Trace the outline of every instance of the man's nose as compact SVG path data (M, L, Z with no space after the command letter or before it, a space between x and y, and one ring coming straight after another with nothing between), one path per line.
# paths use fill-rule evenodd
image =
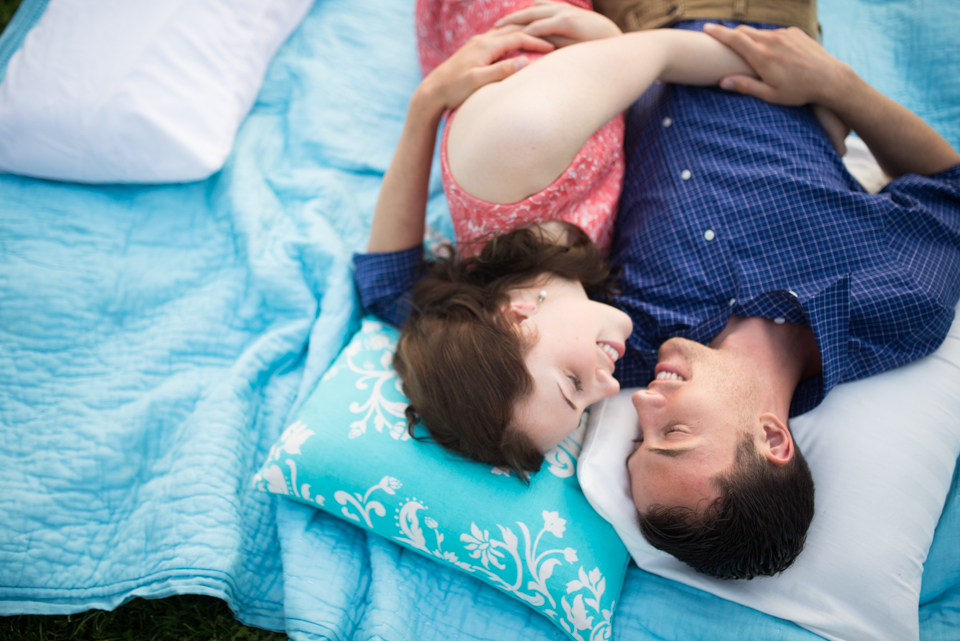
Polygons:
M643 420L645 415L649 415L653 412L665 406L667 399L661 394L652 390L646 389L641 389L634 393L631 398L639 419Z

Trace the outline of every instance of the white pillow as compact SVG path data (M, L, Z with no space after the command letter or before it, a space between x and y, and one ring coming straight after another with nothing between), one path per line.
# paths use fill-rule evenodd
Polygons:
M0 91L0 171L53 179L96 183L179 182L204 179L221 168L230 151L237 128L252 105L273 55L310 8L310 0L53 0L9 62Z
M791 420L791 427L812 471L816 486L816 511L804 549L793 566L779 576L743 581L723 581L702 575L648 544L638 530L625 459L633 447L638 421L629 397L636 387L593 407L578 470L581 487L596 510L613 524L640 568L795 623L829 639L906 641L919 639L918 610L922 571L951 482L955 463L960 452L960 322L955 321L944 344L935 353L919 361L867 379L837 386L817 409Z
M852 134L845 139L846 149L843 161L848 172L856 178L868 193L876 194L888 183L892 180L879 166L875 158L866 145L859 137Z

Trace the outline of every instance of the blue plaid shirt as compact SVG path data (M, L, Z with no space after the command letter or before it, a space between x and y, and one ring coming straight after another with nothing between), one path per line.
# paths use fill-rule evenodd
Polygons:
M622 290L613 302L631 316L635 328L615 374L623 386L645 385L652 379L659 346L670 337L681 336L706 344L722 330L731 315L783 320L813 329L822 356L823 374L800 385L794 395L791 416L813 409L837 383L859 379L911 362L936 350L948 332L960 294L960 165L932 177L909 175L894 180L878 195L867 194L845 168L810 109L781 107L719 90L662 84L654 87L633 106L627 125L627 168L611 261L623 268ZM418 247L401 253L356 255L356 278L364 306L391 323L402 324L409 311L405 297L419 274L423 251Z

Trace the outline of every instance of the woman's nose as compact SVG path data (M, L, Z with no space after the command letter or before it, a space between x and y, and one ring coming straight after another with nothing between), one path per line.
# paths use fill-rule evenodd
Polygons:
M598 400L616 395L620 389L620 383L608 372L602 368L597 368L597 373L598 393L599 397Z

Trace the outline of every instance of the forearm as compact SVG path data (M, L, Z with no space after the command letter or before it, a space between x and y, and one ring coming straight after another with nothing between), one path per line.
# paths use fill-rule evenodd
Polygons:
M817 102L831 109L864 141L886 174L894 177L909 173L924 175L933 175L960 163L960 157L948 142L918 116L871 87L846 65L839 63L830 83L825 83L826 90Z
M528 97L545 94L552 95L559 111L573 114L565 119L589 124L580 127L588 136L612 117L626 109L657 80L692 85L715 85L725 74L750 72L749 66L728 48L702 33L682 30L665 29L631 33L617 37L585 43L554 52L503 85L516 93L518 103Z
M421 88L416 91L411 99L407 117L401 137L393 158L383 180L374 215L367 252L393 252L411 248L421 243L423 239L430 172L438 125L444 108L432 101L428 91Z
M583 43L554 52L500 85L500 91L511 93L510 105L522 110L523 105L536 104L536 96L548 96L552 98L547 105L537 108L540 115L553 104L564 125L574 126L576 122L589 123L578 127L589 135L615 115L626 109L657 80L692 85L716 85L723 76L734 73L753 73L744 60L725 46L702 33L675 29L666 29L625 34L617 37Z
M483 88L464 103L451 127L447 149L452 173L460 186L476 198L501 203L513 203L547 186L560 175L592 134L617 114L625 110L657 80L711 86L726 74L751 72L745 62L725 46L701 33L671 29L635 33L579 44L556 51L503 82Z
M832 111L849 127L858 133L870 149L885 172L893 176L911 173L930 175L944 170L958 163L960 159L947 142L917 116L872 88L847 65L829 54L814 40L798 29L759 30L742 24L734 29L707 24L704 31L743 56L755 71L759 79L733 74L722 82L724 88L762 99L773 104L788 105L815 104Z

